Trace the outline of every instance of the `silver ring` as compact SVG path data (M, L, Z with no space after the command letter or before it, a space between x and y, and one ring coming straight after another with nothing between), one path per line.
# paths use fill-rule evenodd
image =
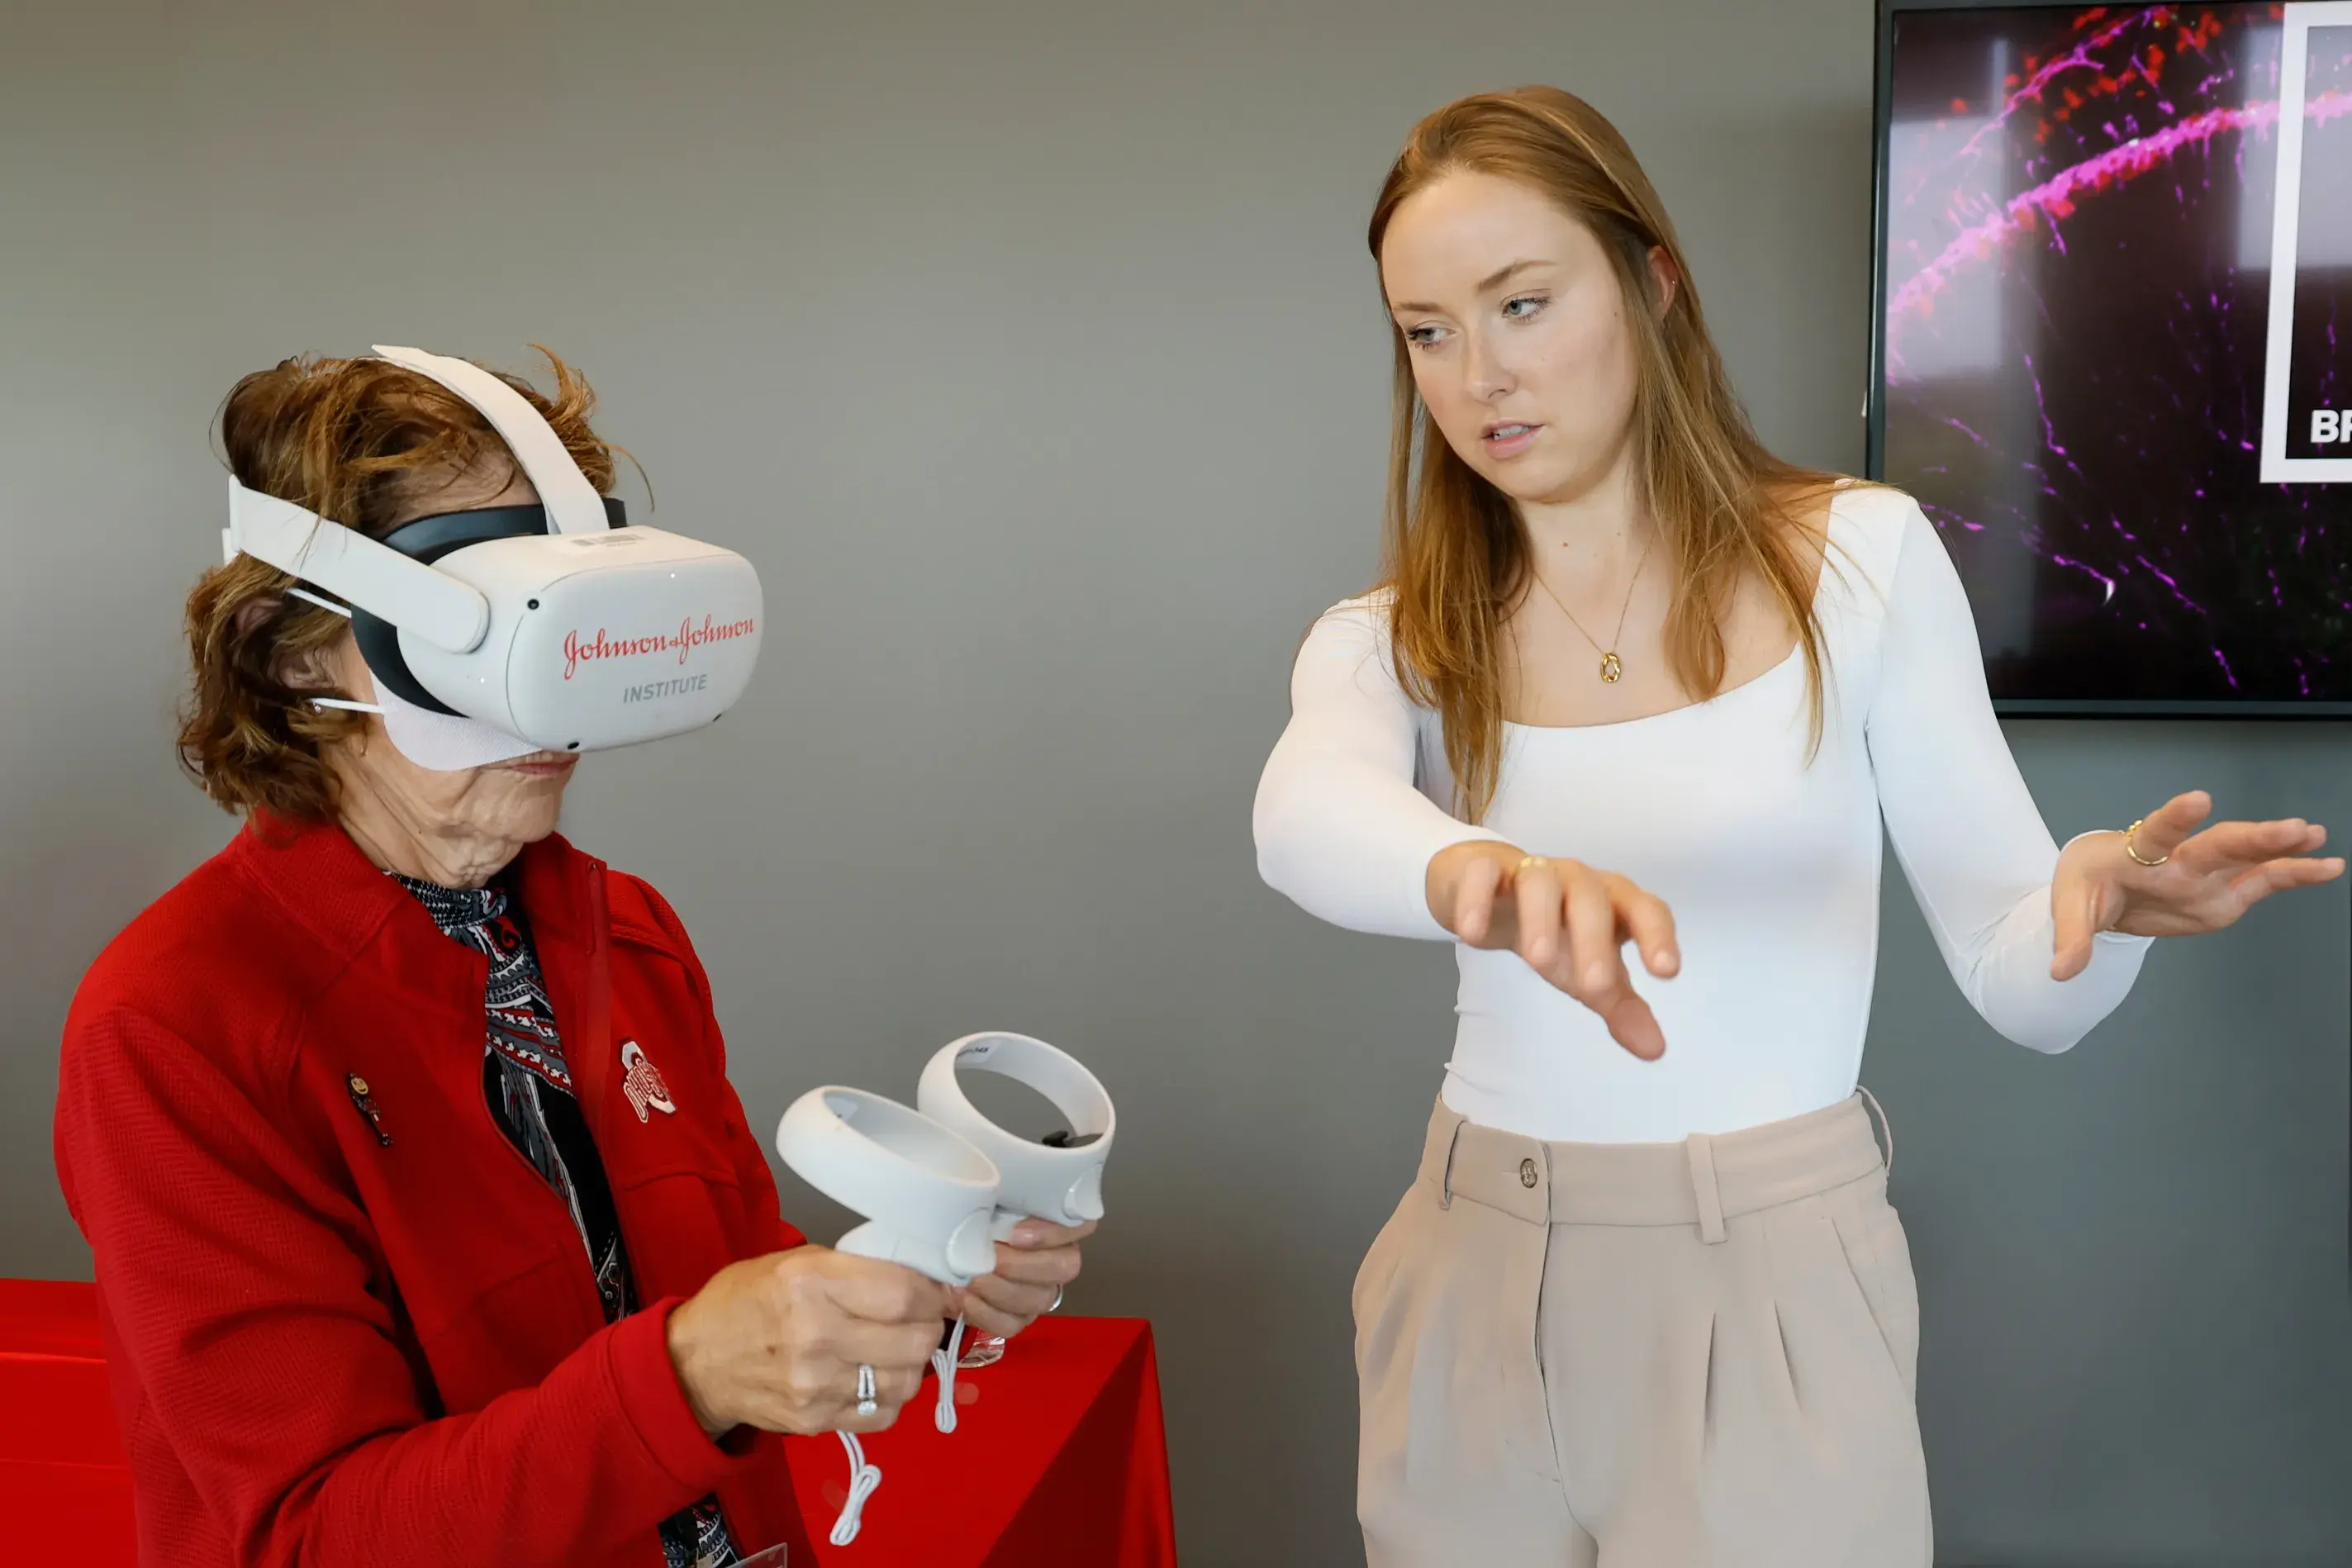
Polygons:
M1057 1312L1064 1304L1066 1287L1057 1286L1055 1295L1052 1302L1046 1310L1048 1314Z
M867 1363L860 1363L856 1371L856 1414L861 1418L870 1418L878 1413L877 1375L874 1367Z

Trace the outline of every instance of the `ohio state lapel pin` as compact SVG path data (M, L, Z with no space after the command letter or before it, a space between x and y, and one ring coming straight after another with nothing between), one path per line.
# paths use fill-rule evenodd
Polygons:
M641 1123L649 1121L649 1110L658 1110L667 1114L675 1114L676 1108L664 1078L635 1040L625 1040L620 1047L620 1059L625 1071L624 1090Z
M380 1146L389 1148L394 1141L384 1128L380 1112L373 1100L370 1086L365 1079L355 1073L348 1073L346 1079L347 1091L355 1108L366 1121Z

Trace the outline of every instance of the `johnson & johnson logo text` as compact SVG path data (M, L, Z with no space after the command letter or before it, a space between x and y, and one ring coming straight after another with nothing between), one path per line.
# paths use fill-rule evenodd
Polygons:
M603 626L585 638L576 630L567 635L563 646L565 663L563 679L572 680L582 663L593 660L637 658L676 650L677 663L683 666L695 649L711 643L733 640L754 633L757 620L749 617L721 624L707 615L698 623L688 617L675 634L613 638Z

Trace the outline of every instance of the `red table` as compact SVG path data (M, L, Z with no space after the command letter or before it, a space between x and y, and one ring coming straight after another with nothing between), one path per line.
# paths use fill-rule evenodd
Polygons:
M861 1531L851 1546L834 1547L825 1540L846 1493L849 1462L837 1437L788 1438L795 1486L822 1566L890 1568L901 1563L950 1568L1172 1568L1175 1559L1156 1359L1148 1323L1139 1320L1048 1318L1013 1342L996 1366L957 1373L958 1430L943 1436L935 1427L936 1384L927 1381L921 1401L906 1408L896 1427L863 1439L867 1462L882 1469L883 1482L865 1506Z
M791 1438L796 1489L816 1546L816 1564L884 1568L919 1563L928 1568L1172 1568L1175 1559L1156 1356L1146 1321L1055 1317L1015 1340L998 1366L959 1373L959 1431L948 1436L934 1429L931 1384L893 1430L866 1438L866 1458L885 1473L854 1545L836 1549L824 1542L846 1490L847 1458L835 1437ZM84 1283L0 1280L0 1563L70 1562L81 1568L111 1568L134 1563L130 1484L110 1399L91 1288Z

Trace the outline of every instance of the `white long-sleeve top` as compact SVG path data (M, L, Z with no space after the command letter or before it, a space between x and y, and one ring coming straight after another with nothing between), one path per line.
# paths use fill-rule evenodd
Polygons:
M2148 939L2102 932L2087 970L2065 984L2049 976L2054 944L2048 886L2058 853L1993 718L1970 611L1948 552L1916 502L1898 491L1853 486L1834 497L1817 605L1829 668L1821 750L1810 762L1805 666L1801 653L1710 700L1627 722L1568 728L1506 725L1498 790L1479 827L1457 820L1438 717L1406 696L1390 661L1386 606L1377 598L1347 601L1321 616L1301 650L1292 679L1293 717L1264 770L1254 820L1261 875L1310 912L1352 930L1452 941L1426 906L1424 872L1433 855L1454 843L1485 837L1621 873L1665 900L1677 921L1682 972L1660 982L1627 960L1667 1042L1661 1060L1639 1061L1613 1042L1596 1016L1539 978L1517 954L1458 946L1458 1025L1442 1098L1472 1121L1554 1142L1656 1142L1759 1125L1826 1107L1854 1093L1872 998L1877 944L1882 820L1951 973L1975 1008L2004 1037L2045 1053L2068 1049L2123 999L2139 971Z

